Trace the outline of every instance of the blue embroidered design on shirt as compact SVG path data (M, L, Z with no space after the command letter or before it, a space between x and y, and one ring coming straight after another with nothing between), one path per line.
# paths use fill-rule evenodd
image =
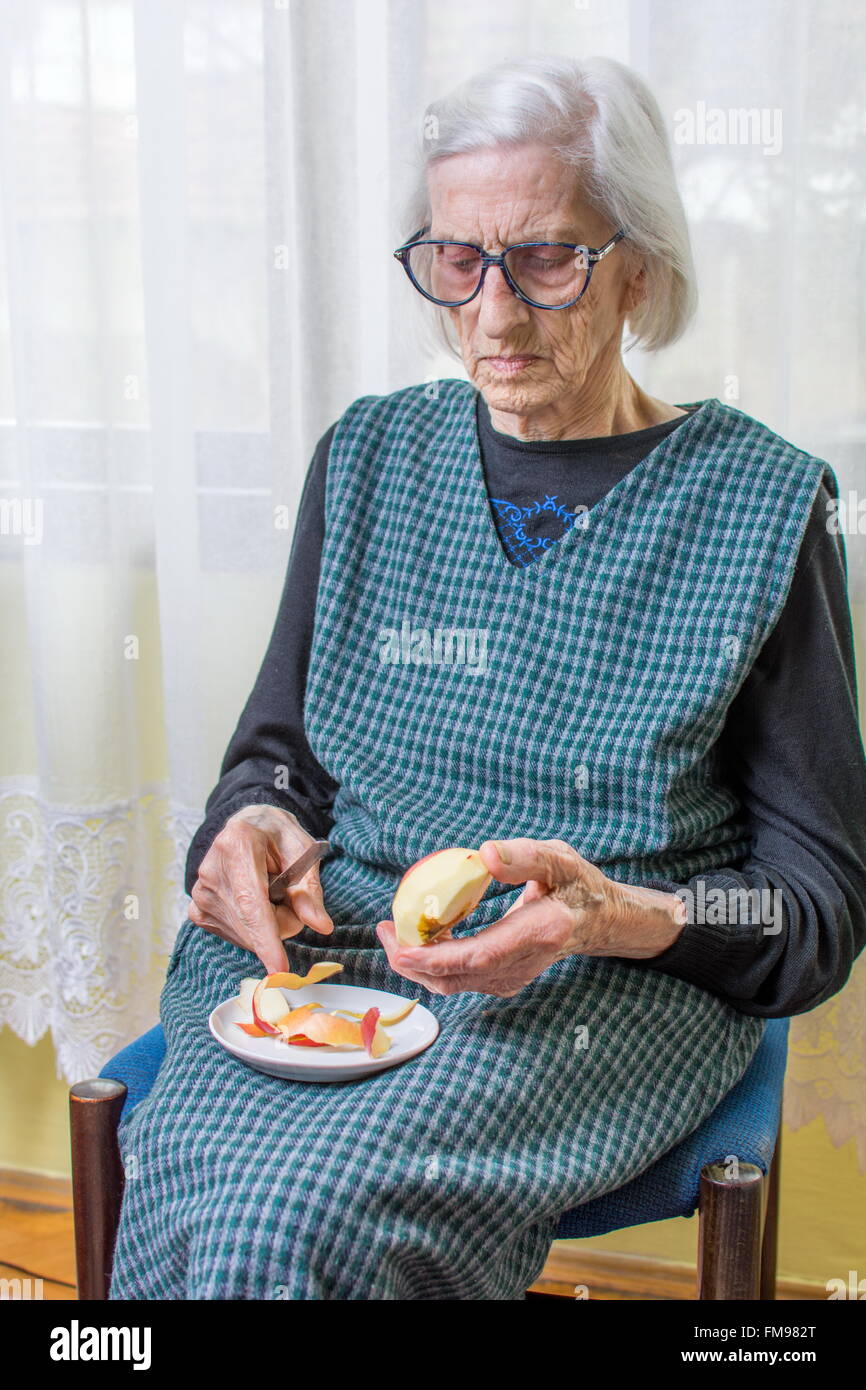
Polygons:
M554 495L546 494L543 501L535 500L530 505L520 506L505 499L494 498L490 500L496 526L509 558L515 564L526 566L536 559L572 528L578 517L587 515L584 508L571 510ZM559 536L533 535L531 521L542 515L553 516L562 522L562 530Z

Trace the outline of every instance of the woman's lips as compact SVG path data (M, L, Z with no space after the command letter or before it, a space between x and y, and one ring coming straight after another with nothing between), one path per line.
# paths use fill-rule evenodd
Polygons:
M494 370L504 375L512 375L518 373L539 359L533 355L521 354L501 357L488 357L484 359Z

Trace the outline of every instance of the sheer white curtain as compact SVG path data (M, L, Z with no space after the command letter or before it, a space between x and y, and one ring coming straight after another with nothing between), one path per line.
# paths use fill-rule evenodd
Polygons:
M82 1077L154 1020L162 970L185 909L182 861L270 633L305 469L316 440L354 397L461 370L419 329L418 306L390 252L406 230L401 217L423 103L476 68L523 52L609 53L645 75L666 114L694 240L702 297L699 318L686 339L658 357L628 356L630 370L651 392L675 403L718 395L834 465L845 493L864 490L864 225L866 25L856 1L756 0L571 3L559 0L73 0L5 0L0 10L0 597L3 619L0 755L0 1018L30 1042L50 1029L64 1076ZM866 1116L854 1092L866 1072L863 966L841 998L797 1022L788 1103L801 1124L821 1108L838 1143L857 1133L866 1165ZM866 546L849 522L847 538L854 619L863 628Z

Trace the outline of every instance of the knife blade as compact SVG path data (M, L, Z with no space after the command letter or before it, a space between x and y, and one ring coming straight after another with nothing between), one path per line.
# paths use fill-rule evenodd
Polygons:
M317 840L307 847L295 861L277 875L269 876L269 899L275 906L283 903L286 899L288 886L302 878L312 866L328 855L332 849L328 840Z

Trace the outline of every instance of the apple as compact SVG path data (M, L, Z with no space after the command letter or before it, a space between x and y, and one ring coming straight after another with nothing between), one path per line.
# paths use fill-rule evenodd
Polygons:
M430 854L419 860L405 873L398 886L393 900L392 913L398 940L406 946L426 945L476 908L492 879L477 851L465 848L450 848Z

